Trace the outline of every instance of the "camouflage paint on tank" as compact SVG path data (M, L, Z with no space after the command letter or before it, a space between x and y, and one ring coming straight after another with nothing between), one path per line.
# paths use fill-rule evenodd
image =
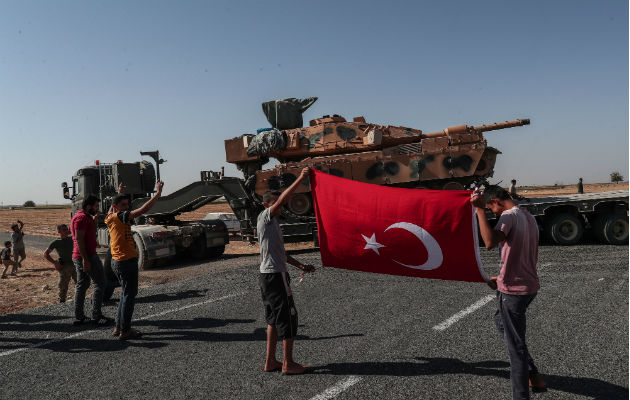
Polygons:
M234 163L244 174L252 190L259 196L269 190L284 190L294 181L303 167L311 167L337 176L368 183L407 187L455 188L480 182L493 175L498 150L488 146L482 132L530 124L528 120L516 120L493 124L476 126L458 125L436 132L427 133L407 127L367 123L363 117L355 117L351 123L338 115L332 115L310 121L309 126L281 131L286 140L286 147L280 150L274 150L257 157L247 157L247 148L253 135L246 135L225 141L227 161ZM277 159L282 163L272 169L262 170L262 166L270 156ZM306 193L310 191L309 182L303 182L295 193Z

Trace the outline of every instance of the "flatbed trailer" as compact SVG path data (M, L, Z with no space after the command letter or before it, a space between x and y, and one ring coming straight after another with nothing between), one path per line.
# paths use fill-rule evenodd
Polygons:
M579 243L589 231L597 241L613 245L628 244L628 190L621 190L599 193L577 194L525 199L517 202L519 206L529 211L537 220L542 238L559 245L573 245ZM225 197L241 224L241 236L250 241L256 241L256 221L258 213L262 211L262 207L245 187L244 181L239 178L217 177L216 173L208 172L202 174L202 179L207 184L216 185ZM284 208L279 218L285 242L312 241L317 245L317 225L314 217L294 215ZM495 217L490 212L489 217Z
M526 199L518 201L519 206L529 211L537 220L540 230L549 241L560 245L573 245L579 243L587 232L591 232L597 241L615 245L628 244L628 189L597 193L575 194Z

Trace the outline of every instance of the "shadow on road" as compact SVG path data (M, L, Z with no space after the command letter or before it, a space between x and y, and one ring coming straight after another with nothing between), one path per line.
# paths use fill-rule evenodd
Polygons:
M418 362L368 362L346 363L333 363L317 367L311 367L314 374L351 375L419 376L426 375L432 375L465 374L481 376L495 376L506 380L510 380L509 363L504 361L486 361L469 363L453 358L437 358L417 357ZM594 378L561 376L557 375L543 374L545 380L549 389L585 396L599 400L618 399L628 399L629 392L627 388Z
M134 326L154 326L158 328L159 332L149 332L144 334L145 337L149 337L153 339L195 341L227 342L232 341L266 341L266 328L256 328L252 333L242 332L232 332L228 333L218 332L210 332L202 329L222 327L231 324L247 324L257 322L253 319L226 319L204 318L193 318L195 319L177 320L159 320L157 321L145 320L134 323ZM340 335L317 337L312 337L305 335L297 335L296 339L300 341L317 340L326 340L347 337L356 337L363 336L363 334L344 334Z

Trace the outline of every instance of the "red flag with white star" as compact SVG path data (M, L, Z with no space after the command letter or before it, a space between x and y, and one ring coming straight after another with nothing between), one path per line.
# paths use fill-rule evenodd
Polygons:
M322 261L324 266L376 273L473 282L486 282L487 278L480 259L476 218L469 200L472 191L460 190L434 190L395 188L359 182L334 176L313 169L310 179L316 217Z

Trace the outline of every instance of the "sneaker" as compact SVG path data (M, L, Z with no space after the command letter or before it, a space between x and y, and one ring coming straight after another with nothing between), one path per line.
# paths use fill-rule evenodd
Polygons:
M75 319L73 322L73 325L76 326L82 325L90 321L90 318L85 316L79 319Z
M101 315L98 319L94 319L93 322L95 325L100 326L105 326L109 325L115 321L112 319Z

